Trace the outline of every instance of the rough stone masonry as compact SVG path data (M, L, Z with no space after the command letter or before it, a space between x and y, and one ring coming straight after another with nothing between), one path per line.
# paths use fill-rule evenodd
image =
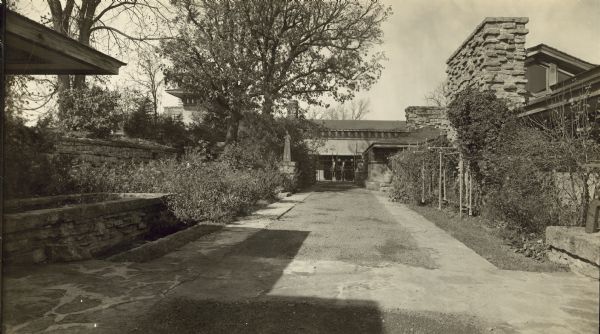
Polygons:
M488 17L481 22L474 31L450 57L447 61L447 82L450 101L461 91L470 86L479 90L493 90L497 97L506 99L510 108L515 109L525 104L526 90L525 66L526 52L525 43L528 30L524 27L528 21L528 17Z

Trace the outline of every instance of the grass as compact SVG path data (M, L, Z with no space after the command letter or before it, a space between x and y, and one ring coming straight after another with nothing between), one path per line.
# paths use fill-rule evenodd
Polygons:
M483 257L500 269L507 270L514 270L534 272L546 272L567 271L568 269L563 266L553 263L548 260L537 261L520 253L515 253L508 244L508 241L502 238L502 230L498 228L492 228L489 223L485 219L478 217L465 217L461 220L456 213L444 210L440 211L432 207L411 205L410 208L417 212Z

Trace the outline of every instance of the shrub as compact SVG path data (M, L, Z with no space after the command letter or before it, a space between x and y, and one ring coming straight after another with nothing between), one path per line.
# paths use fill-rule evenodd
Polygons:
M169 193L167 204L177 217L188 224L199 221L226 222L238 215L247 212L259 199L273 199L283 182L283 176L275 169L238 169L222 161L208 161L202 152L188 152L179 160L172 159L140 163L135 162L94 166L88 163L82 163L72 170L72 176L77 182L77 186L84 192L150 192Z
M4 194L8 198L47 196L64 193L72 191L72 184L68 176L68 171L71 164L71 159L47 154L52 148L52 134L44 126L28 127L19 118L5 117L5 129L6 133L4 146L5 157Z
M437 200L437 194L439 166L439 157L437 151L423 149L418 151L412 150L401 151L390 158L390 166L393 176L389 197L392 201L398 201L403 203L420 204L425 204ZM446 139L439 139L430 144L433 146L448 146L449 144ZM425 192L422 191L425 184Z
M194 144L193 135L184 123L181 115L171 116L160 115L156 118L151 111L152 103L148 97L139 99L135 102L137 105L134 111L126 117L123 128L126 135L132 138L139 138L153 141L183 150L187 146Z
M76 89L71 89L61 93L58 101L60 106L57 114L59 127L67 131L85 131L91 133L92 137L105 138L118 128L119 123L122 119L122 115L118 109L119 92L101 88L97 86L92 86L88 88Z
M500 143L498 139L504 130L505 126L515 120L516 114L510 111L503 100L498 99L492 91L481 92L468 88L461 92L457 96L450 104L448 110L448 117L451 124L457 133L457 144L466 161L470 163L470 167L475 179L485 185L488 174L485 168L490 165L486 163L486 152L493 152L496 145Z

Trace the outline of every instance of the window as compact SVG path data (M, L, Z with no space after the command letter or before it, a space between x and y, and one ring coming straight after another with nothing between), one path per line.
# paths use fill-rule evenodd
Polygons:
M572 75L566 73L560 70L558 72L558 81L556 82L560 82L568 79L572 77Z
M526 88L529 92L534 93L538 93L546 90L546 81L547 77L546 73L547 69L545 66L534 64L527 67L526 72L526 77L528 81Z

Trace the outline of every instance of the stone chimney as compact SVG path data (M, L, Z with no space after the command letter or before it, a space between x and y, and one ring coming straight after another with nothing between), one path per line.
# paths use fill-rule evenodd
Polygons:
M497 97L507 99L510 108L514 109L523 106L526 100L527 92L525 88L527 81L525 77L525 66L526 52L525 43L528 32L525 26L528 22L528 17L487 17L451 56L447 61L448 89L449 99L451 100L461 91L469 86L482 91L489 90L494 91Z

